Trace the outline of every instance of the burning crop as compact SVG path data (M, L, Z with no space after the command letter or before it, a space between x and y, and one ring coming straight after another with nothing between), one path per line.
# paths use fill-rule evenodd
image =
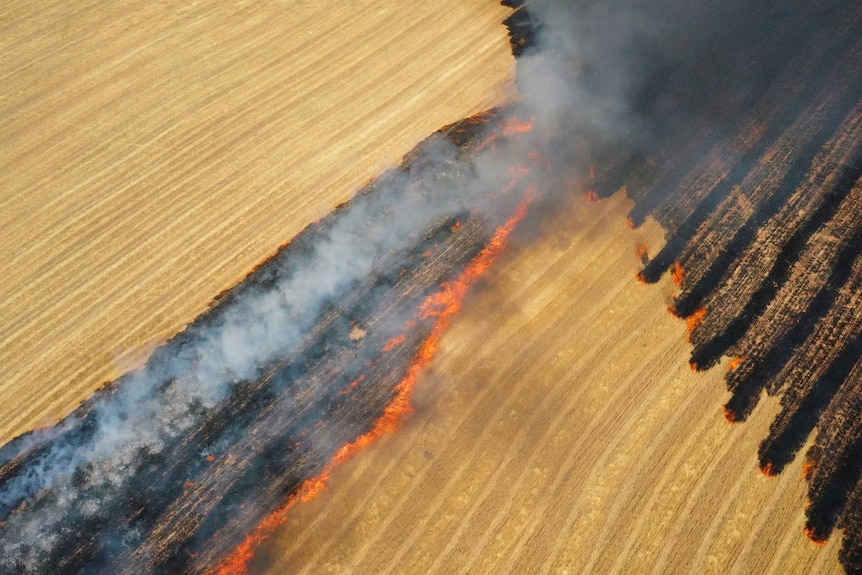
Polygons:
M849 569L862 570L862 404L859 400L862 377L862 103L862 56L859 7L836 0L768 3L660 0L647 3L525 2L505 0L516 9L506 21L518 63L519 103L487 111L444 128L415 147L398 167L370 182L349 202L303 231L152 355L145 366L110 383L59 424L23 435L0 449L0 571L12 573L243 573L258 545L283 523L293 507L320 494L334 469L397 427L411 410L411 396L472 286L499 258L524 220L560 204L568 181L592 203L624 187L636 204L627 222L633 229L651 214L667 229L666 243L654 254L638 245L641 283L653 283L668 270L679 291L668 311L686 320L694 370L707 369L725 355L733 357L726 376L732 396L723 413L729 423L741 422L751 413L763 391L782 396L782 411L760 448L760 470L769 477L781 472L816 427L817 435L805 476L811 484L807 534L819 543L837 526L845 528L843 559Z
M535 149L531 124L499 109L448 127L421 144L400 167L371 182L353 201L304 231L233 289L221 295L214 307L153 354L145 367L110 384L58 425L22 436L3 449L0 469L1 563L7 571L74 573L90 569L115 573L241 571L256 547L283 519L292 505L315 497L325 486L332 469L398 426L410 409L411 393L470 288L499 256L539 192L536 183L548 169Z
M450 320L461 308L464 298L471 286L493 263L504 250L508 239L515 227L523 218L535 192L528 189L526 197L513 216L497 229L487 246L474 258L466 269L453 281L444 283L439 292L428 297L420 307L420 317L424 319L435 318L431 332L421 344L412 362L407 368L406 375L394 388L395 396L378 419L373 424L370 430L340 448L320 474L305 481L280 509L267 516L221 564L211 572L215 575L233 575L245 573L249 562L253 557L254 551L272 532L286 521L288 512L295 504L313 499L325 488L330 475L336 466L350 459L384 435L395 431L400 421L411 411L410 399L422 369L432 361L442 337L448 327Z

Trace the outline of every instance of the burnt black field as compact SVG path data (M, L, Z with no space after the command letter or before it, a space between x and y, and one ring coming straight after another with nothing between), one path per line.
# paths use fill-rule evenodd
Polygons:
M328 217L299 234L152 356L144 369L113 381L57 426L22 436L0 449L0 571L12 573L202 573L218 564L261 520L325 467L340 447L371 429L433 326L420 312L421 303L462 272L516 207L530 184L541 189L530 233L541 233L541 214L561 199L553 186L595 164L595 191L606 197L623 187L634 202L632 226L654 216L666 230L667 245L646 263L640 278L653 284L673 267L679 284L671 311L691 319L692 369L713 369L724 356L738 360L725 377L730 396L724 411L728 421L742 426L766 393L780 397L782 408L756 455L762 473L774 476L796 457L805 457L809 494L806 532L817 543L843 528L841 560L848 573L862 573L862 215L862 8L856 2L795 0L778 4L660 0L645 6L629 0L582 2L503 2L515 11L506 19L524 101L516 106L518 117L536 117L536 135L499 135L514 110L496 110L444 128ZM513 179L513 167L527 168L531 175ZM536 164L537 145L548 163Z

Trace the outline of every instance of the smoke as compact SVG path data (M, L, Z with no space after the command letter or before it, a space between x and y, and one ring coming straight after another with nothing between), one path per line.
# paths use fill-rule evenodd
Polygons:
M587 1L539 0L528 4L533 43L518 60L517 81L522 98L512 112L520 118L535 118L536 129L464 158L463 150L444 135L425 141L413 161L387 173L344 208L318 224L226 296L215 308L154 354L142 370L125 375L56 427L20 438L0 451L0 568L5 572L50 572L69 549L87 539L75 531L93 529L92 542L80 563L65 563L67 572L111 570L106 558L125 558L144 542L163 509L150 499L142 503L149 522L109 516L118 509L131 514L137 507L129 503L143 478L157 477L153 467L163 466L178 484L207 476L199 464L173 460L177 453L188 455L189 445L201 446L200 459L229 452L232 444L240 444L253 427L234 400L244 384L266 380L268 399L258 410L282 411L297 421L296 430L273 432L273 441L301 435L303 427L326 415L318 407L312 416L298 408L304 365L318 365L328 353L336 364L345 345L316 347L315 331L323 320L333 322L341 336L351 327L347 317L338 318L338 305L362 290L389 290L396 280L377 281L409 260L408 255L440 221L465 214L495 223L511 211L518 194L507 194L514 166L523 166L530 152L540 151L554 171L530 173L544 204L554 206L567 196L562 182L582 175L585 166L603 156L644 155L707 124L717 133L748 104L762 96L777 68L748 66L760 31L806 4L800 0L778 3L733 1L629 0ZM216 414L237 420L213 442L186 439ZM399 333L414 308L386 314L386 321L373 327L377 342ZM726 83L747 85L746 92L727 99ZM351 365L369 361L369 350L349 356ZM331 452L337 445L317 445L304 449ZM272 375L280 370L299 375L279 378ZM159 565L152 557L142 565ZM365 309L360 301L351 313Z
M104 524L117 524L116 518L106 517L106 510L126 509L141 476L149 475L152 461L170 468L187 464L173 459L180 444L218 409L232 415L225 407L244 383L264 380L283 365L315 363L318 353L338 356L349 337L342 337L332 351L316 349L308 342L335 307L373 283L378 291L386 292L390 285L377 286L378 276L394 267L410 265L404 251L420 244L437 222L461 215L495 221L512 209L514 198L499 196L511 183L511 158L525 158L523 145L500 143L468 165L459 147L441 134L424 142L415 162L387 173L348 205L297 238L290 247L232 291L215 308L166 345L156 351L142 370L124 376L55 428L25 436L4 449L0 503L0 563L5 571L46 572L54 568L53 562L77 540L68 531L82 525L100 527L97 557L118 557L144 543L146 532L129 525L105 528ZM274 401L267 407L309 425L309 416L285 399L297 392L283 389L297 383L293 378L274 379L266 392ZM248 437L250 425L238 423L198 456L221 455ZM393 337L415 314L412 308L400 314L386 310L385 325L374 325L375 342ZM316 445L309 449L330 453L341 444ZM363 306L378 297L372 293L362 301ZM310 420L327 417L325 413L314 413ZM302 436L303 424L294 433ZM199 472L190 468L186 477Z
M736 0L657 0L645 3L632 0L535 0L526 5L538 31L534 46L519 59L517 81L525 109L539 120L538 127L550 130L556 139L547 149L564 161L579 161L574 146L585 142L597 156L618 149L649 157L655 149L691 135L699 127L706 126L717 136L738 126L735 120L768 92L779 72L786 69L786 57L803 50L816 39L814 21L827 19L828 7L799 0L777 3ZM810 24L792 38L769 38L783 21L804 16Z

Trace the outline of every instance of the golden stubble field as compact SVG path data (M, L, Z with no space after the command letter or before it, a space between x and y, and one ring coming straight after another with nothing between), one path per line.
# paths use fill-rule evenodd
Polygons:
M280 244L329 211L438 127L511 98L513 62L501 20L510 12L493 1L387 2L94 2L15 0L0 8L0 315L0 440L57 420L104 382L141 363L153 346L178 331ZM634 281L638 240L657 250L663 233L653 222L634 232L624 226L629 202L620 194L599 204L571 206L537 243L515 249L499 264L447 335L437 361L425 373L415 398L416 412L401 429L339 469L324 497L296 507L287 526L268 545L257 568L273 573L585 573L824 573L837 572L838 538L817 549L802 534L805 487L798 461L776 479L756 472L755 453L776 406L767 403L744 425L730 427L720 415L725 395L720 369L701 375L688 371L684 324L665 313L670 285L646 287Z
M206 308L215 295L238 282L253 267L307 225L347 199L367 180L394 164L419 141L443 125L506 101L512 90L513 61L502 21L510 11L492 1L414 3L362 1L155 2L16 0L0 7L0 308L0 442L65 415L104 382L140 364L154 346L176 332Z
M598 204L581 203L563 212L537 244L517 248L497 264L480 296L472 300L444 338L438 358L417 386L416 411L399 432L384 439L337 471L325 496L294 508L289 524L262 550L259 573L560 573L737 573L741 574L840 573L837 535L820 549L803 536L805 487L798 460L776 479L758 473L755 453L776 409L776 401L761 406L747 423L730 426L720 410L726 398L722 376L727 363L700 375L689 371L685 324L665 311L673 285L644 286L634 279L640 265L635 253L639 241L656 251L664 240L661 228L651 220L636 232L627 228L625 216L632 204L622 192Z

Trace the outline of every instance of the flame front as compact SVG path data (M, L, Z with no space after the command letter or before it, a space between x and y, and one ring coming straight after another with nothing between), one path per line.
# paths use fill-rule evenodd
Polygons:
M681 264L678 260L674 265L671 271L671 277L673 282L677 287L681 287L683 283L685 276L685 270Z
M505 249L512 233L525 216L536 194L536 187L530 187L515 212L503 225L496 229L489 243L454 281L443 283L440 291L428 297L420 307L420 316L424 319L434 318L432 330L419 349L405 376L395 387L395 396L370 430L353 441L341 447L320 474L303 482L294 494L290 496L282 507L269 515L249 534L219 566L208 572L208 575L235 575L245 573L257 547L286 522L289 512L297 503L310 501L319 495L326 487L332 471L340 464L347 461L385 434L394 431L403 417L412 411L411 398L421 370L433 360L442 337L449 326L451 319L461 308L465 297L471 287L480 276L487 271ZM400 336L386 344L400 340Z
M383 348L383 352L387 352L391 351L405 342L407 338L406 334L402 333L386 342Z
M817 465L815 461L809 460L803 464L802 471L803 478L807 481L810 481L814 474Z
M811 527L806 527L804 531L807 538L815 545L819 547L825 545L828 539L819 534Z
M735 424L738 420L737 414L730 408L724 405L723 409L723 413L725 420L730 424Z
M688 333L688 338L689 344L691 341L691 334L702 324L705 319L708 311L704 308L699 308L692 314L686 318L687 329Z
M479 144L476 149L479 151L489 148L493 149L496 143L499 139L529 132L534 129L535 118L526 121L516 117L512 117L503 121L498 131L496 131Z
M747 358L743 356L736 357L731 359L728 365L728 371L734 371L738 369Z

